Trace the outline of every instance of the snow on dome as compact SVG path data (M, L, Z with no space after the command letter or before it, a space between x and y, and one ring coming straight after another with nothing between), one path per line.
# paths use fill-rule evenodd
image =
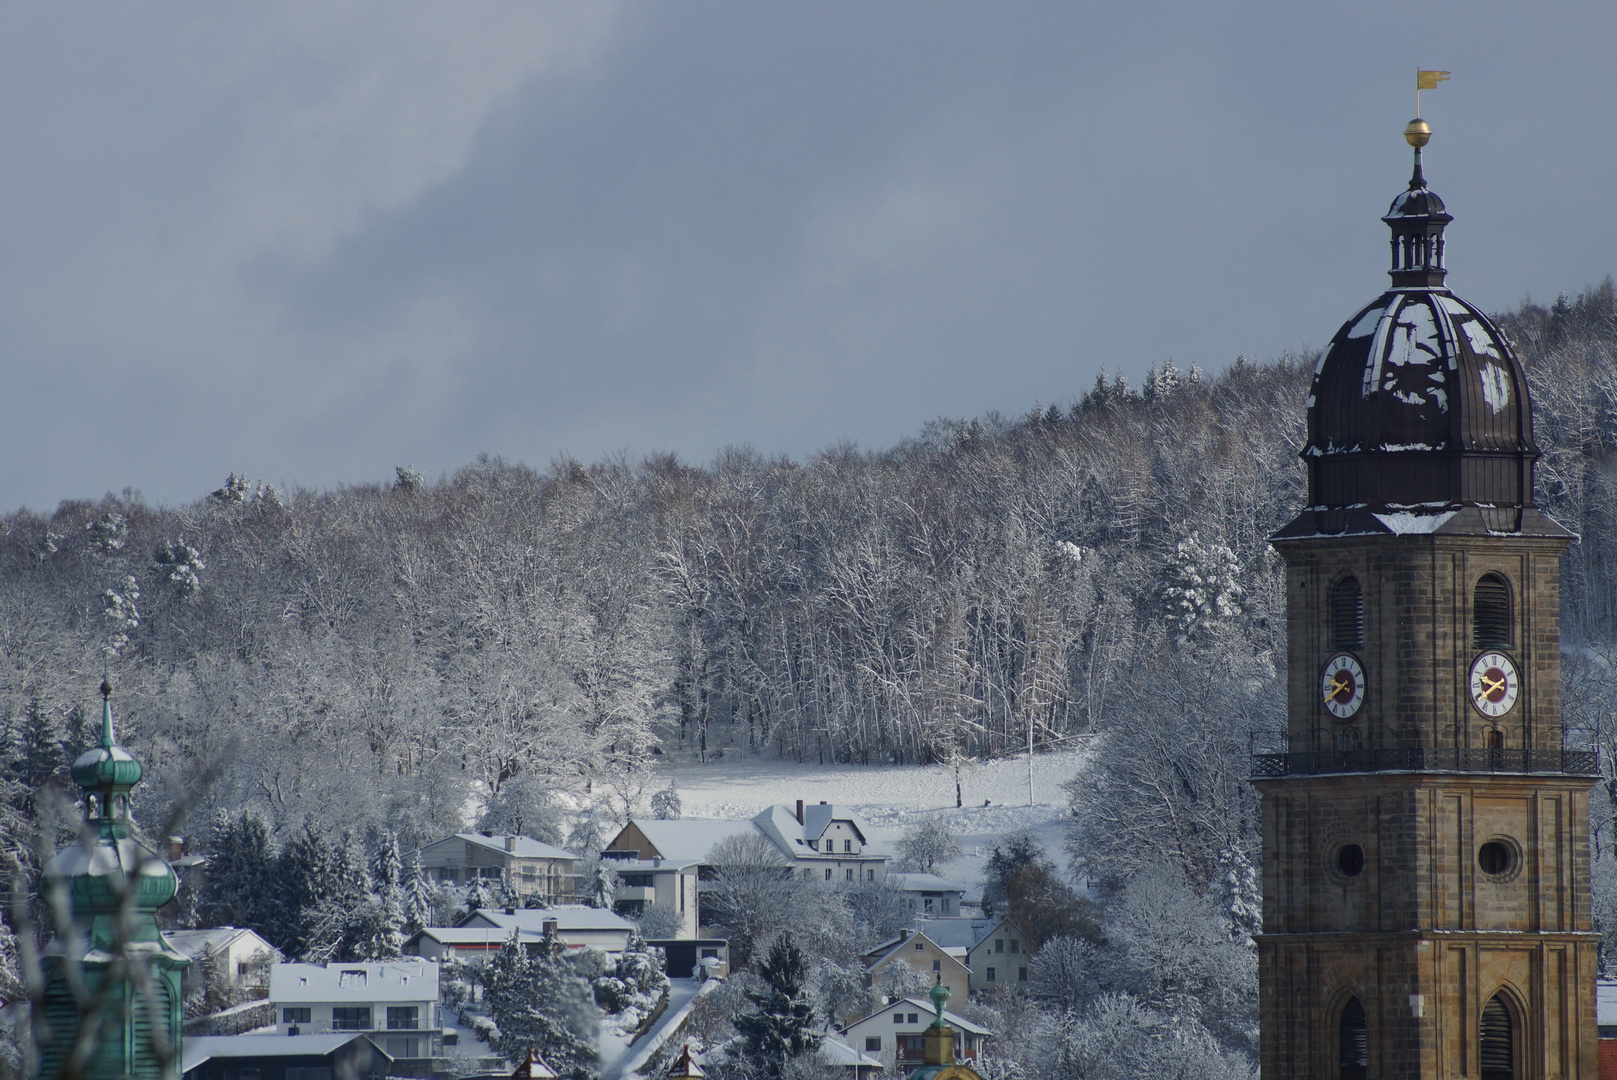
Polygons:
M1310 464L1311 505L1337 507L1361 504L1376 508L1415 504L1450 505L1469 503L1524 505L1531 503L1530 462L1535 457L1525 376L1503 337L1482 312L1442 288L1391 289L1345 322L1320 360L1310 392L1309 439L1301 454Z

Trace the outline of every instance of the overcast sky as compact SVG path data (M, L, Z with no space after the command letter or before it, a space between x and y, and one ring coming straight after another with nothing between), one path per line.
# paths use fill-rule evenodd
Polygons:
M190 502L229 474L313 488L390 478L397 463L436 477L485 452L532 463L669 449L694 462L731 443L800 456L841 441L884 448L933 419L1071 401L1103 367L1139 376L1166 357L1216 371L1236 357L1318 345L1387 282L1384 212L1410 171L1400 130L1413 113L1413 71L1424 65L1455 73L1422 103L1435 132L1426 173L1457 219L1449 231L1450 285L1488 311L1577 290L1617 270L1613 203L1616 5L1609 3L1056 2L659 3L9 3L0 10L0 505L38 509L131 486L158 503Z

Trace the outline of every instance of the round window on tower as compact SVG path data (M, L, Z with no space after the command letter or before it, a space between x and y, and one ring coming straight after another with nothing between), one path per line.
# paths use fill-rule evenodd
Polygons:
M1367 856L1362 844L1354 840L1341 840L1328 846L1325 859L1327 874L1341 884L1347 884L1362 877L1367 863Z
M1521 855L1519 847L1512 838L1500 836L1494 836L1480 845L1477 855L1477 865L1482 874L1493 881L1508 881L1515 877L1521 865Z

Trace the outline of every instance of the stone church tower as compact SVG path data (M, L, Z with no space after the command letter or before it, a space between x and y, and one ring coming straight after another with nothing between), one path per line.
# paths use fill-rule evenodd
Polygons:
M1444 229L1452 219L1423 177L1421 155L1431 130L1418 119L1404 132L1415 153L1414 176L1383 219L1392 229L1392 287L1338 330L1317 370L1308 404L1308 506L1272 540L1287 566L1289 677L1286 751L1254 758L1264 827L1264 931L1259 939L1262 1073L1266 1080L1596 1080L1595 986L1597 946L1590 919L1588 795L1596 772L1594 754L1563 749L1559 694L1559 559L1573 537L1534 506L1531 406L1524 371L1487 317L1444 287Z

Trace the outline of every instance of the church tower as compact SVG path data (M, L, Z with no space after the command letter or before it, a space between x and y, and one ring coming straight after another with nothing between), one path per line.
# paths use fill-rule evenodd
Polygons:
M1257 754L1253 767L1263 806L1264 932L1259 936L1261 1059L1264 1080L1596 1080L1595 937L1591 932L1588 809L1596 756L1564 749L1559 697L1559 559L1573 537L1534 506L1531 403L1524 371L1489 318L1445 287L1444 230L1452 219L1423 176L1421 154L1431 130L1417 119L1404 132L1414 151L1414 176L1383 219L1392 230L1392 287L1341 326L1318 366L1308 403L1308 506L1271 540L1287 566L1289 670L1285 752Z
M82 791L84 817L78 842L58 853L46 867L41 892L59 911L63 893L72 919L43 951L44 993L33 1019L40 1080L170 1080L179 1075L182 1024L181 977L190 960L166 946L155 922L155 911L174 897L179 882L172 868L134 836L129 794L143 774L139 762L117 745L113 732L110 681L104 681L100 743L73 762L71 776Z

